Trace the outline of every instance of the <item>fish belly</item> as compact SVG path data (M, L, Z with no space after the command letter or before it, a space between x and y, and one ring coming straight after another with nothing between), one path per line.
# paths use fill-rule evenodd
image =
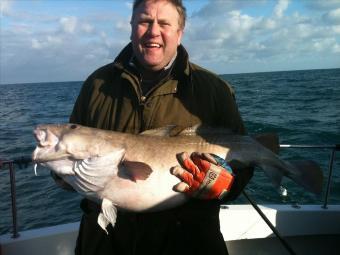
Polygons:
M184 203L188 198L185 194L173 191L173 186L179 182L180 180L176 177L170 174L170 171L155 170L146 180L132 180L128 177L117 176L111 179L106 185L103 191L98 195L102 198L106 198L113 202L118 208L125 210L137 212L150 211L158 211L172 208Z
M185 194L173 191L173 186L181 181L170 173L171 168L179 165L176 155L182 152L188 152L189 154L195 151L217 154L225 159L229 149L221 146L212 145L207 143L193 143L191 139L185 139L173 143L167 143L163 140L159 140L152 144L145 146L146 142L134 145L127 148L126 158L130 160L147 164L152 170L151 175L145 180L131 180L131 177L122 173L108 182L101 195L102 198L106 198L110 200L120 208L126 210L139 212L144 211L153 211L162 210L175 207L185 202L189 199Z

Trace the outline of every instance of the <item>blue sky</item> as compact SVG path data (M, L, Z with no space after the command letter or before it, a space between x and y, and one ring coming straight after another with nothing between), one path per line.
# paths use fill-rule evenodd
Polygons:
M189 52L192 61L219 74L326 68L340 68L340 0L233 0L184 0L188 14L188 18L184 38L182 42ZM68 1L30 0L0 0L1 5L0 42L0 84L14 83L64 81L76 81L83 80L93 71L103 65L112 62L121 49L129 42L130 28L129 23L132 1L116 0L72 0Z

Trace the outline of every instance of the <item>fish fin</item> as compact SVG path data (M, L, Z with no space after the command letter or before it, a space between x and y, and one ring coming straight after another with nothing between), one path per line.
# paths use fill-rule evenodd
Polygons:
M108 230L107 232L106 228L109 224L110 223L105 217L103 213L99 213L97 220L97 222L99 225L106 233L108 236Z
M228 135L235 134L230 130L232 129L229 129L221 127L211 127L206 125L198 124L184 129L183 129L179 132L178 133L179 136L196 136L196 135L204 137L209 136Z
M142 162L124 160L123 163L123 165L127 174L135 181L138 180L145 180L149 177L152 172L152 171L151 167L147 164Z
M214 127L205 126L205 125L198 124L191 127L185 127L177 125L169 125L160 128L147 130L139 134L142 135L159 136L164 137L185 136L193 136L197 135L201 136L218 135L229 135L234 133L229 129Z
M166 137L175 136L172 134L177 132L178 134L178 131L176 131L179 127L180 126L172 125L168 125L166 126L154 129L147 130L139 134L142 135L157 136ZM180 130L183 130L183 128L180 128Z
M109 200L105 198L103 198L101 208L101 212L98 216L97 222L104 231L108 234L106 228L111 222L112 227L114 227L116 222L117 214L117 209L115 205Z
M122 161L125 155L125 149L119 149L108 153L103 156L92 157L81 160L75 161L73 166L73 170L75 174L77 183L81 185L81 187L86 189L91 190L93 186L102 186L102 181L105 181L104 176L111 176L117 174L118 166Z
M321 194L322 190L323 182L323 173L319 165L315 162L311 160L296 160L292 161L287 162L293 166L296 171L288 176L289 177L293 180L299 184L303 186L309 191L314 193L318 195Z
M273 166L267 165L262 165L261 167L264 171L265 175L269 178L276 189L278 189L280 188L283 176L283 172L277 170L277 168Z
M244 163L243 163L240 161L236 159L231 159L233 160L227 160L228 165L229 164L233 171L235 170L237 171L239 169L249 168L249 166L248 166Z
M275 133L265 133L261 134L258 134L252 137L262 145L276 154L278 154L280 149L279 138L277 134Z

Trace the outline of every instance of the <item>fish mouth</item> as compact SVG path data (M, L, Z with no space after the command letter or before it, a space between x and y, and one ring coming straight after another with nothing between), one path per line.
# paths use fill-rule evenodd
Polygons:
M35 163L41 163L52 160L47 156L55 152L55 148L58 144L60 139L47 128L43 128L37 127L33 132L36 142L36 147L32 154L32 162Z
M42 129L38 127L38 128L35 129L33 133L36 140L38 146L40 147L44 147L53 146L57 144L59 139L58 139L56 135L55 135L48 129Z

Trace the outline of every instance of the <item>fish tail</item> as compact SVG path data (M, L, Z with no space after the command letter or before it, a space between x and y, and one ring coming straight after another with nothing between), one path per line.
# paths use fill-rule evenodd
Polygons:
M270 179L275 187L280 188L283 177L284 176L289 178L309 191L316 194L321 194L322 190L323 182L323 174L321 169L319 165L315 162L311 160L304 160L286 161L277 160L273 161L267 162L259 165Z
M287 162L294 170L295 171L289 171L289 173L287 176L297 183L301 185L309 191L319 195L322 191L323 181L323 173L320 167L315 161L309 160L296 160Z

